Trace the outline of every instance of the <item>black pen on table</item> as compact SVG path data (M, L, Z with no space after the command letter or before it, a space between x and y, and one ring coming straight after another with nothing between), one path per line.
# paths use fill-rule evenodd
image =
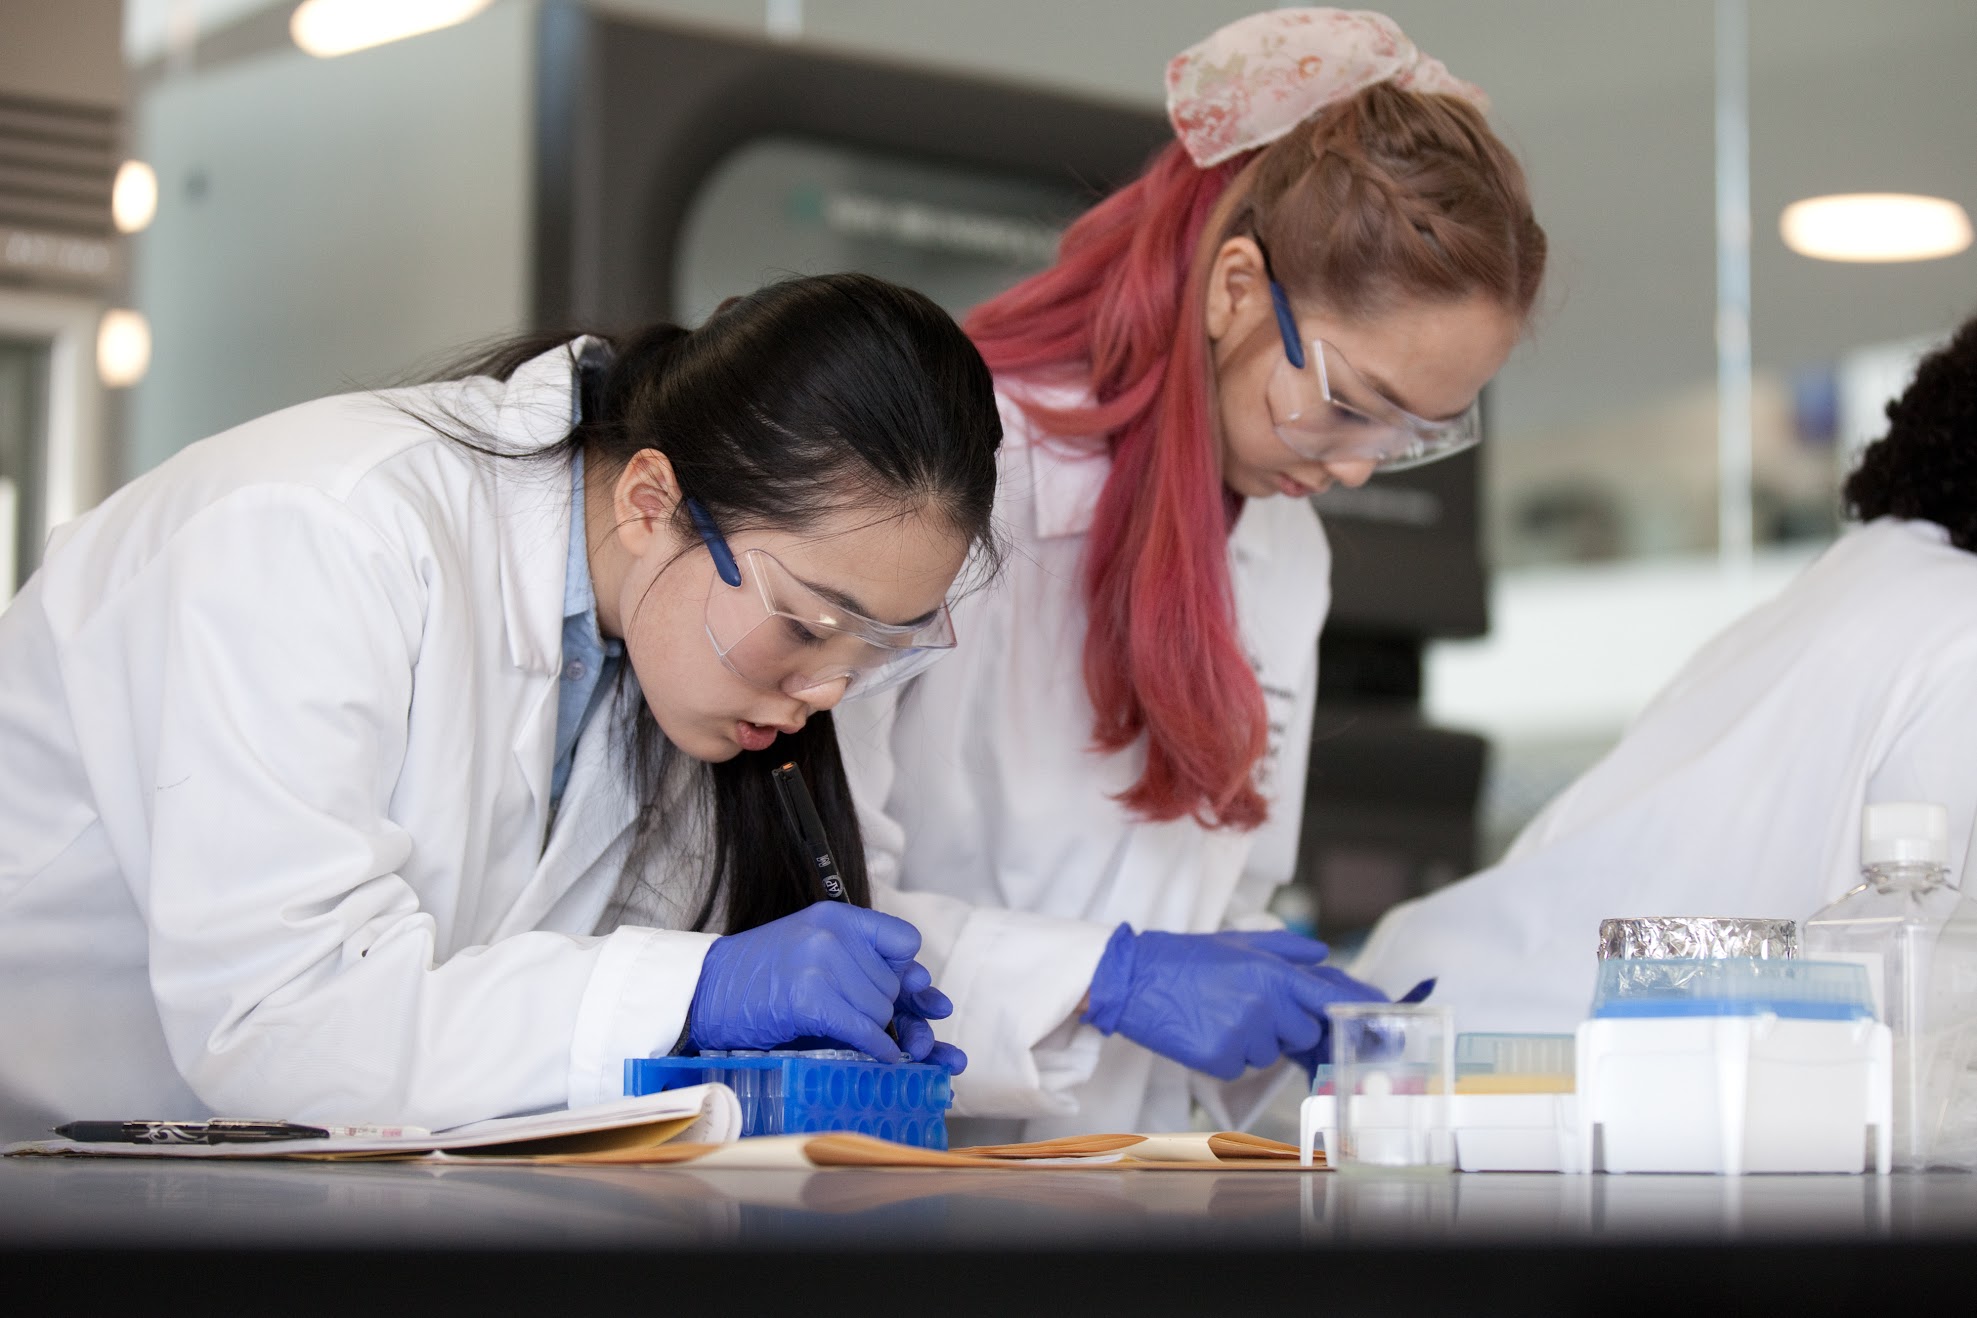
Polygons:
M295 1140L345 1137L390 1138L428 1134L419 1127L319 1126L283 1121L218 1118L204 1121L135 1120L110 1121L90 1120L72 1122L54 1128L54 1133L78 1143L123 1143L167 1145L234 1143L262 1143Z
M799 847L810 860L828 897L832 900L849 904L850 900L829 847L827 834L813 798L797 764L791 760L772 770L772 776L788 822ZM885 1031L897 1043L897 1031L889 1024Z

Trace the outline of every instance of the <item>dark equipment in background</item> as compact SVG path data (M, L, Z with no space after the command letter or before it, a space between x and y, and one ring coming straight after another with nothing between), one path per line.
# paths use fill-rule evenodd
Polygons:
M1481 736L1427 725L1421 711L1423 656L1428 640L1476 637L1487 631L1487 580L1481 554L1479 447L1417 471L1381 476L1357 490L1335 489L1316 498L1333 551L1333 603L1320 644L1320 672L1297 872L1317 903L1318 931L1333 938L1368 928L1388 907L1462 877L1477 868L1480 795L1489 747ZM1484 431L1488 434L1488 394L1484 396Z
M782 274L856 268L919 288L956 314L1050 263L1060 228L1110 188L1130 179L1172 135L1162 115L1032 90L654 26L553 3L543 7L538 41L535 320L541 327L624 326L664 316L695 324L726 294ZM1479 635L1488 628L1478 522L1478 457L1477 452L1318 499L1334 554L1332 610L1321 645L1321 680L1298 870L1328 934L1366 926L1386 907L1474 868L1484 744L1478 737L1424 726L1420 712L1422 652L1428 639Z

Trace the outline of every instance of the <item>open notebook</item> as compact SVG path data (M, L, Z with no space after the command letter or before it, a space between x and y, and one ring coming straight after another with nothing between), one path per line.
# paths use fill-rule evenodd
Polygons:
M548 1165L691 1165L695 1167L776 1170L860 1167L907 1168L1164 1168L1198 1170L1298 1170L1296 1146L1241 1133L1103 1134L945 1151L918 1148L850 1133L739 1138L741 1117L734 1091L721 1084L676 1089L589 1108L489 1120L431 1134L381 1138L342 1137L262 1143L162 1145L41 1140L12 1145L1 1151L11 1156L359 1161L390 1160L527 1162Z
M504 1157L554 1161L610 1153L632 1154L678 1142L697 1147L718 1147L738 1139L741 1125L739 1106L733 1091L723 1085L701 1085L584 1108L488 1120L433 1133L382 1138L339 1137L258 1143L184 1144L80 1143L61 1138L13 1144L0 1152L14 1156L159 1157L215 1159L386 1160Z

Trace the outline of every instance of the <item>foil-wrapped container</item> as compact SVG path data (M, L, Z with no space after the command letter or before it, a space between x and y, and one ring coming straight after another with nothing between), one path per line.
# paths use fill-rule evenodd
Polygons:
M1786 919L1698 917L1607 918L1600 925L1599 959L1644 959L1667 960L1735 958L1774 959L1794 958L1799 954L1796 922Z

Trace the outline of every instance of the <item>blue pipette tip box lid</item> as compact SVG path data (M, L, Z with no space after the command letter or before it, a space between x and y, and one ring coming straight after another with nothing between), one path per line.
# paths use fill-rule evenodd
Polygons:
M1491 1032L1458 1034L1456 1041L1455 1060L1457 1077L1492 1075L1572 1075L1575 1071L1576 1039L1573 1034L1553 1034Z
M1732 1017L1768 1015L1786 1019L1851 1021L1875 1019L1872 994L1864 967L1853 963L1749 958L1709 959L1613 959L1602 962L1591 1014L1595 1018Z
M779 1050L764 1052L709 1052L689 1057L633 1058L625 1061L625 1095L636 1096L707 1083L726 1083L740 1099L743 1136L843 1132L853 1132L916 1147L941 1150L947 1149L945 1114L952 1103L952 1081L945 1068L925 1063L883 1063L853 1050Z

